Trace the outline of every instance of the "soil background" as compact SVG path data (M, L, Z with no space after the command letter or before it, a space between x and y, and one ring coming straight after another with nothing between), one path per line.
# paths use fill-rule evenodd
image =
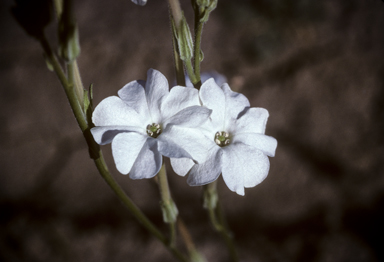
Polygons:
M267 108L270 114L266 133L278 140L276 156L270 159L271 167L267 180L254 188L247 189L244 198L231 192L220 177L219 187L222 203L242 261L336 261L384 261L384 137L384 2L379 0L328 0L322 1L300 0L245 0L241 1L219 0L218 5L204 28L202 46L205 55L201 71L216 71L226 76L231 87L247 96L252 106ZM12 17L10 10L15 2L7 0L0 3L0 80L0 261L109 261L175 261L171 254L130 215L100 176L88 155L87 146L75 121L64 93L55 75L47 69L39 43L25 33ZM145 7L140 7L127 0L107 1L74 1L82 51L78 60L84 86L94 83L94 103L98 104L105 97L115 95L119 89L132 80L145 79L148 68L160 70L172 85L174 77L172 46L166 1L150 0ZM214 231L202 206L202 188L188 186L185 178L177 176L169 169L169 180L173 196L198 248L209 261L229 262L224 241ZM153 180L134 181L118 173L111 157L110 144L102 147L111 170L128 194L156 225L166 234L168 230L162 223L157 187ZM183 0L182 5L189 23L194 24L189 0ZM57 46L55 22L46 29L53 46Z

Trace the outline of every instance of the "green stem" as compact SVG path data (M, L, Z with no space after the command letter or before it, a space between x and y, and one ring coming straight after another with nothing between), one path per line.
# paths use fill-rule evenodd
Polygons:
M177 41L175 38L175 36L172 36L173 49L174 55L175 68L176 74L176 78L177 84L181 86L185 86L186 85L185 81L184 68L183 61L181 60L177 50L178 50ZM170 19L172 19L171 17Z
M184 61L185 63L186 70L191 81L195 87L195 88L199 89L200 88L197 88L201 86L196 86L198 83L197 77L196 77L193 69L191 60L186 60L188 61Z
M85 114L84 115L83 109L79 102L79 101L75 92L73 92L74 88L73 84L70 83L67 79L60 64L58 62L48 42L44 36L40 41L40 42L44 50L49 61L52 65L60 81L63 86L71 107L75 116L80 127L83 132L88 129L88 125Z
M181 9L179 0L168 0L170 8L171 13L175 23L177 31L179 29L182 18L182 11Z
M60 18L60 17L63 11L63 4L62 0L55 0L53 1L56 13L56 16L59 20Z
M195 75L197 79L196 80L195 88L199 89L201 86L200 70L200 66L201 60L200 62L201 47L201 43L202 31L204 23L203 22L199 22L199 16L198 11L195 11L195 34L194 53L194 69Z
M100 151L100 157L94 161L97 168L99 172L104 179L114 192L124 204L130 211L137 220L151 233L162 242L166 245L166 239L163 235L148 219L133 202L125 193L123 190L114 179L110 173L107 167L104 159Z
M141 211L126 194L109 172L101 152L100 153L100 158L96 159L95 163L101 175L110 187L115 193L132 214L144 227L164 244L179 261L187 262L188 260L182 255L180 251L173 246L168 243L169 242L164 236L153 224Z
M176 35L173 34L173 29L172 32L172 39L174 55L175 65L177 84L185 87L185 83L184 66L183 62L180 58L178 51L178 46L177 42ZM173 19L176 29L177 32L180 28L180 24L182 19L182 12L180 6L180 4L178 0L169 0L170 20L171 24Z
M173 247L175 246L176 242L176 224L178 212L177 208L172 198L170 193L168 181L165 166L165 164L163 164L158 174L159 186L162 202L161 201L164 221L165 222L169 224L170 232L170 238L169 245Z
M220 233L226 244L230 254L231 260L234 262L239 262L238 257L233 240L233 237L230 231L226 225L224 215L220 206L219 198L217 192L217 181L215 181L205 186L204 187L204 207L208 209L209 216L212 224L216 231Z
M206 260L197 250L194 244L191 236L186 226L181 218L180 217L177 221L177 223L178 229L188 251L191 262L195 262L196 261L201 262L205 262Z
M84 108L83 109L84 94L84 87L82 83L80 74L77 62L75 59L73 62L68 63L67 67L68 73L68 77L70 84L72 84L78 98L78 101L81 102L81 106L83 110Z

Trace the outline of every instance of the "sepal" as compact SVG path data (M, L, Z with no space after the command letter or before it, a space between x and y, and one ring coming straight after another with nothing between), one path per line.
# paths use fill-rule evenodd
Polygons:
M184 13L182 19L180 22L180 24L179 28L176 27L172 18L172 30L177 42L180 59L184 61L189 60L193 57L193 42L192 35L187 22L185 18Z

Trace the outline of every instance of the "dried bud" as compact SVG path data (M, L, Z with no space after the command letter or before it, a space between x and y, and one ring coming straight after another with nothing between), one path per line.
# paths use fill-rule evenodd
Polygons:
M50 23L51 19L51 1L47 0L16 0L16 6L12 7L11 11L14 17L23 29L31 36L37 39L42 39L44 33L44 28Z

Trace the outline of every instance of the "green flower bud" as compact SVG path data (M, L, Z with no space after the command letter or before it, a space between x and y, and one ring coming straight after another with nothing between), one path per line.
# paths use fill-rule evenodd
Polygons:
M68 27L64 26L59 26L59 36L60 41L59 48L59 54L65 61L69 62L73 61L77 58L80 53L80 46L79 42L78 29L76 25Z
M65 1L63 6L63 10L59 22L58 35L59 33L59 54L65 61L70 62L74 61L80 53L80 46L79 41L78 28L74 18L71 5L71 1Z
M204 23L208 21L209 15L217 6L217 4L218 0L196 0L195 5L195 10L197 7L199 14L201 23Z
M177 29L172 20L173 31L177 41L179 51L180 59L184 61L189 60L193 57L193 41L190 29L189 28L188 24L183 13L183 15L182 19L180 23L180 27Z

